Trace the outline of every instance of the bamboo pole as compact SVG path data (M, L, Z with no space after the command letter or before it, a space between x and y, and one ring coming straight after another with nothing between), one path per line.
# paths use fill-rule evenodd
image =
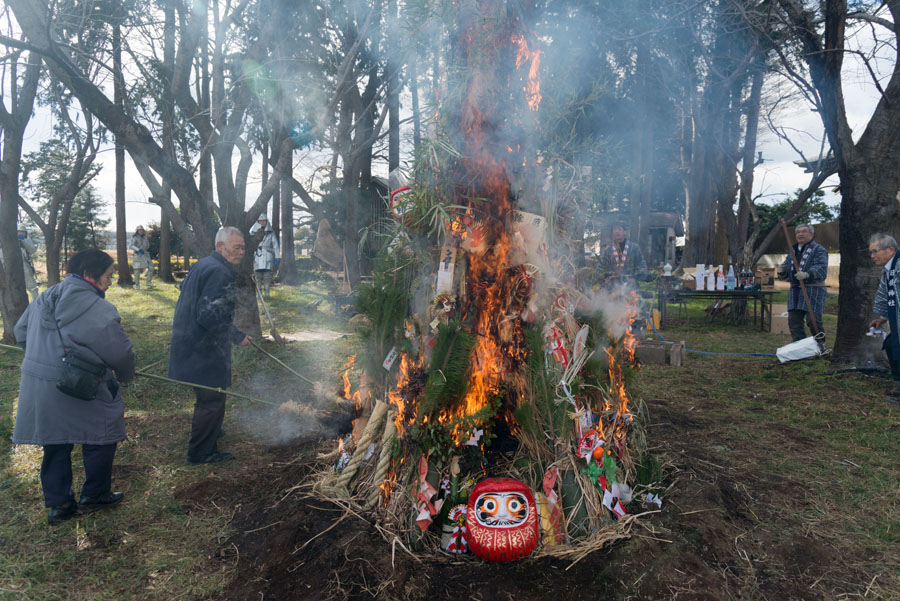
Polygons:
M276 407L281 407L280 403L268 401L247 395L224 389L176 380L168 377L151 374L141 371L135 371L135 375L167 382L183 386L187 386L216 392L245 399L251 401ZM0 344L0 349L15 350L24 353L25 350L17 346L13 346L4 344Z
M149 378L189 387L202 389L220 393L276 407L280 407L281 403L263 400L258 398L225 389L181 381L162 376L136 371L135 375Z
M315 385L315 382L307 378L299 373L279 359L274 355L270 353L264 349L257 343L251 339L250 342L255 348L275 361L283 367L299 378L312 385Z

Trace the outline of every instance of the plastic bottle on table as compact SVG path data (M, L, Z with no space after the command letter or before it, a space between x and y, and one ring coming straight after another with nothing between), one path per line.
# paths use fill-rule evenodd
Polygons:
M736 285L735 274L733 267L731 264L727 273L726 284L726 289L730 291L735 289Z

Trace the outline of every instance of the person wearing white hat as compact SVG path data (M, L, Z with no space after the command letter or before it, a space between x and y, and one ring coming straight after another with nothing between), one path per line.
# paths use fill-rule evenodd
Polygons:
M265 213L261 213L256 223L250 229L251 236L263 229L264 234L255 252L254 259L254 268L257 282L263 287L262 292L267 299L270 295L270 287L280 260L280 243Z
M146 271L145 280L147 289L151 289L155 287L152 283L154 272L153 263L149 253L149 239L142 225L138 225L130 241L129 248L132 252L132 264L135 280L135 289L140 289L140 281L142 273Z

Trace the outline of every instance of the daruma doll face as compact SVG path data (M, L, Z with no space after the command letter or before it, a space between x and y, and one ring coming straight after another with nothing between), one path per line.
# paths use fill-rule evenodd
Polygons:
M537 547L539 540L539 524L533 492L523 483L512 478L488 478L478 483L470 494L466 516L467 534L469 549L477 556L485 560L500 562L516 560L525 557Z
M519 525L527 519L529 509L526 498L523 494L511 492L499 492L497 493L482 493L475 502L476 519L480 525L491 528L505 528Z

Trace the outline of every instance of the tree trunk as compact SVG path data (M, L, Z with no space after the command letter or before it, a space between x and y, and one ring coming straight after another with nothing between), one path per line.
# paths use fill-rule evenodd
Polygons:
M18 183L24 127L24 123L20 130L4 127L3 136L3 154L0 165L3 175L0 179L0 251L2 251L2 265L0 265L0 313L2 313L4 330L3 340L6 344L14 342L13 328L29 303L25 285L23 259L21 254L16 232L18 213Z
M287 194L284 196L284 181L282 184L272 195L272 205L271 214L266 213L271 217L272 228L276 235L281 240L282 205L281 200L283 197L289 200L291 197L290 188L290 184L288 181L288 187Z
M388 81L387 100L389 111L388 169L390 171L398 167L400 162L400 103L399 99L400 79L399 75L401 64L397 57L397 51L389 51L389 58L387 62L387 73ZM389 23L394 23L397 18L397 0L389 0L387 10Z
M279 269L281 281L288 285L299 285L299 279L294 252L293 225L293 208L291 178L292 174L289 170L282 179L281 186L282 199L281 210L282 227L281 248L281 263Z
M415 51L409 65L409 81L412 107L413 129L413 139L414 149L417 149L421 143L421 113L419 103L418 76L417 69L418 55Z
M125 150L122 138L116 134L114 155L115 159L115 208L117 269L119 286L130 286L134 284L132 273L128 260L127 245L125 194ZM120 25L116 22L113 26L113 56L114 102L117 107L124 110L124 82L122 70L122 46Z
M765 75L765 69L760 64L752 75L751 90L746 109L746 129L742 154L742 162L739 195L739 204L737 220L738 237L737 244L740 249L740 257L739 262L741 269L749 270L754 267L753 254L753 246L759 229L757 225L754 229L755 235L751 236L749 229L754 210L752 192L754 180L754 170L757 165L756 154L763 82Z
M163 149L173 162L176 160L175 149L174 114L174 95L171 84L171 79L175 64L175 43L174 39L175 23L175 13L174 8L170 2L163 2L164 16L164 67L167 75L163 83L163 102L162 110L163 132ZM158 260L159 266L159 277L161 281L170 282L175 281L172 269L171 254L171 228L170 219L163 208L160 219L160 244ZM171 187L167 181L163 180L163 192L166 196L169 204L171 200Z
M4 325L3 340L8 343L14 342L13 328L28 304L28 294L25 289L24 268L16 230L17 225L22 148L26 126L31 116L41 72L41 60L36 53L29 53L26 71L20 88L18 78L18 57L13 57L8 67L8 97L11 108L7 111L4 103L0 101L0 121L3 139L0 161L0 252L2 259L0 266L0 310Z

